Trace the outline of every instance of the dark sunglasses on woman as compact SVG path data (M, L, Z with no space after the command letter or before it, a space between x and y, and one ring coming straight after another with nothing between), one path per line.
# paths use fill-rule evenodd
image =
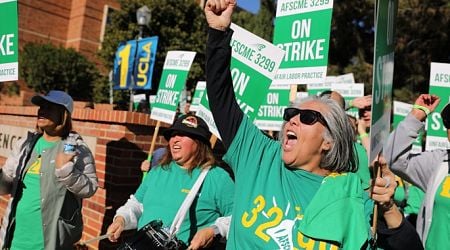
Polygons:
M314 110L306 109L300 109L291 107L285 109L284 112L283 116L283 120L288 121L294 117L295 116L300 114L300 122L307 125L312 125L318 122L325 126L328 130L330 128L329 127L326 121L320 112Z

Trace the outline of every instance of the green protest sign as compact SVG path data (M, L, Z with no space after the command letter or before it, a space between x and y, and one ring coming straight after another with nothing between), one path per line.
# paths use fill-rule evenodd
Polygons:
M9 81L13 81L18 80L18 21L17 0L0 0L0 15L3 21L0 24L0 82Z
M275 131L280 131L283 121L283 115L284 109L288 107L289 103L290 85L271 85L265 99L259 108L257 116L254 122L257 127L262 130Z
M430 114L427 119L427 129L426 150L450 148L450 144L447 137L447 130L443 125L440 113L446 104L450 102L450 64L438 63L431 63L430 76L430 88L429 93L439 96L441 100L438 106L433 113Z
M195 57L196 52L186 51L169 51L165 60L157 94L155 99L155 103L152 105L151 114L151 119L161 121L172 125L175 116L178 104L180 100L181 91L183 90L190 68Z
M202 98L205 93L206 89L206 82L204 81L198 81L196 87L191 104L190 109L191 111L196 112L197 112L199 108L200 102Z
M299 91L301 92L297 92L295 97L300 100L309 96L308 92Z
M313 95L319 95L323 92L329 90L331 90L331 83L329 82L324 82L322 83L313 83L307 84L307 89L308 95L312 96Z
M139 106L140 103L142 102L146 102L146 95L144 94L136 94L134 95L133 96L133 106L134 110L138 110Z
M326 76L325 82L337 83L341 83L350 84L355 83L354 77L353 73L349 73L345 74L336 76Z
M370 147L369 162L372 162L381 150L384 142L386 141L390 131L390 123L393 78L394 64L394 52L395 46L394 42L395 24L398 2L397 0L378 0L375 35L375 48L373 74L372 105L372 114L370 136Z
M403 121L408 114L411 110L413 105L412 104L404 103L405 102L394 101L393 104L393 119L392 126L394 130L402 120ZM413 152L422 152L422 144L423 132L420 132L418 138L413 142L412 149Z
M341 94L346 102L347 103L357 97L361 97L364 96L364 84L360 83L333 83L331 86L331 90L335 91ZM358 119L359 117L358 111L360 111L356 108L351 108L346 111L346 113Z
M284 51L270 43L248 31L232 23L231 28L234 32L230 44L232 51L231 65L230 68L233 86L237 102L244 113L252 119L255 119L259 108L268 91L270 85L278 69L284 55ZM203 95L197 115L203 118L208 124L212 133L220 138L214 124L207 100L207 95Z
M331 20L332 16L333 0L278 0L277 5L273 43L286 52L280 67L275 77L273 84L300 84L319 83L324 82L327 68Z

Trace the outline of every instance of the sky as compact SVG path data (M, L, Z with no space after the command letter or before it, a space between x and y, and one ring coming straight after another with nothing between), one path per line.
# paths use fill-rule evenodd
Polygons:
M238 0L237 2L239 7L240 7L250 12L255 14L259 11L260 5L260 0Z

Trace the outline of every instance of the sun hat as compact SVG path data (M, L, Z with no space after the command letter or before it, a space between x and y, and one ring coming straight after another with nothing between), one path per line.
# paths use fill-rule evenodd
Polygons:
M173 136L177 134L185 135L192 138L198 139L205 143L205 144L210 145L210 141L211 133L209 130L208 126L204 120L196 115L189 114L187 115L183 115L177 118L177 119L174 123L170 128L163 132L163 135L167 141Z
M72 114L73 110L73 100L70 95L63 91L55 90L51 90L48 94L44 96L38 95L32 97L31 102L36 105L40 106L47 102L53 103L65 107L70 114Z

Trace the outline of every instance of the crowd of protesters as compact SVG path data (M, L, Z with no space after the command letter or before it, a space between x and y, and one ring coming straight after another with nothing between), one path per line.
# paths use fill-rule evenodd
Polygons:
M450 158L448 149L439 149L417 153L412 152L412 144L418 136L428 115L435 110L441 100L437 96L425 94L419 96L409 114L390 135L383 149L374 162L369 162L368 155L370 142L371 96L357 98L349 105L339 93L330 91L296 100L284 110L283 121L278 140L271 138L261 131L241 110L235 98L230 70L231 52L230 42L234 31L230 27L232 15L236 4L235 0L208 0L205 6L205 14L208 25L208 39L206 45L206 71L207 93L212 114L226 151L223 160L232 169L233 176L217 165L210 140L211 133L205 121L192 113L179 116L170 128L163 133L168 145L159 150L151 162L147 160L142 162L141 169L148 173L136 191L117 211L106 232L109 240L130 247L120 249L150 249L155 232L167 234L166 244L180 244L175 248L165 245L166 249L221 249L226 245L226 249L446 249L450 247ZM83 227L81 213L82 199L94 195L97 185L94 157L80 136L72 130L71 115L73 111L73 99L64 92L54 90L43 96L34 96L31 101L39 106L35 132L30 133L18 143L2 168L0 174L0 192L11 196L0 230L2 249L70 249L80 240ZM405 211L406 203L394 198L399 185L405 188L414 187L425 192L420 210ZM450 103L440 113L450 142ZM345 111L351 106L359 109L359 119L347 115ZM131 229L139 230L129 239L122 239L122 231ZM404 215L413 215L417 220L411 221Z

